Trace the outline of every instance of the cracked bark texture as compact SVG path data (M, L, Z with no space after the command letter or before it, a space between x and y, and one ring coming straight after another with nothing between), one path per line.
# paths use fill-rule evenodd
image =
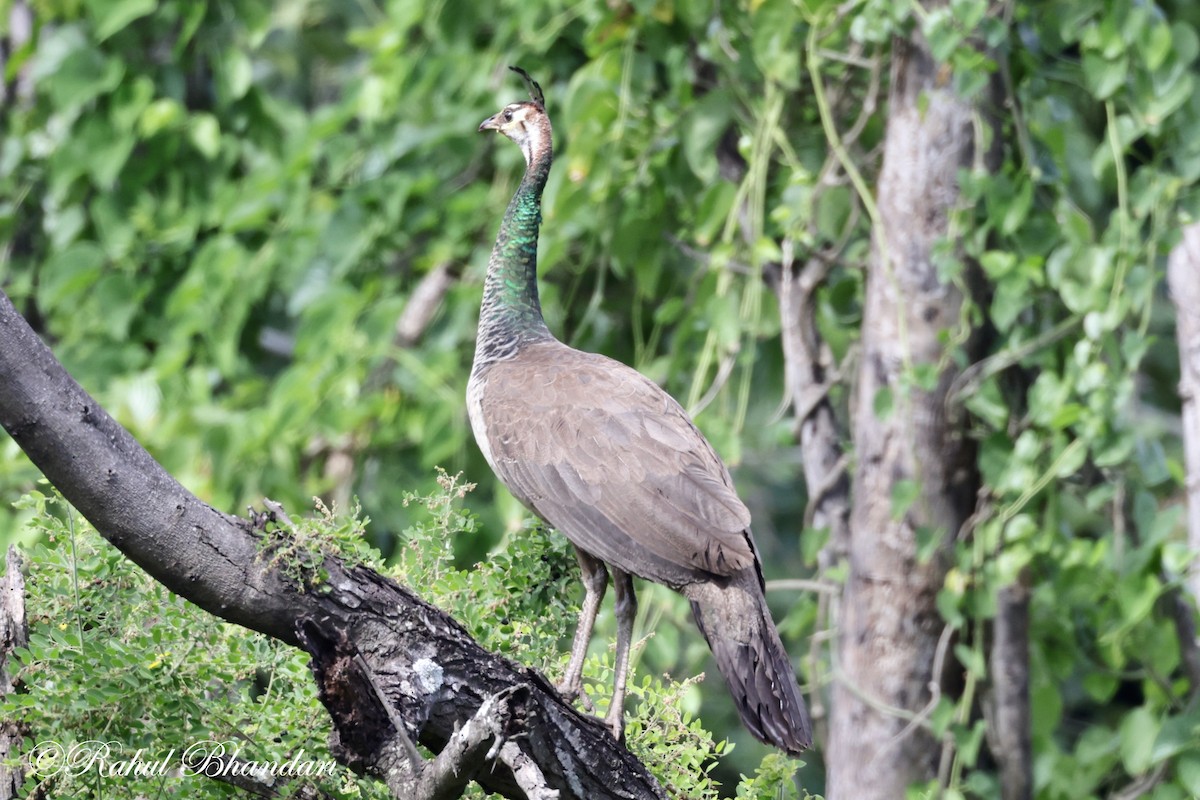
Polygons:
M973 510L977 486L972 445L964 438L965 426L947 405L947 393L958 371L943 338L946 332L960 333L963 290L940 276L932 257L934 245L948 235L949 217L959 198L957 173L975 158L974 123L977 107L953 93L949 69L935 62L919 32L894 44L887 128L877 202L878 218L867 284L857 393L852 411L857 460L848 549L849 571L842 598L828 758L827 796L833 800L891 800L905 796L908 785L936 777L940 746L920 722L940 676L932 674L938 641L944 625L934 604L945 574L944 551ZM897 519L891 502L898 485L908 480L919 486L915 502ZM933 531L943 544L928 559L917 558L920 531ZM915 385L913 368L936 369L936 385L927 391ZM891 396L891 411L877 413L878 398Z
M457 622L404 587L365 568L347 568L333 558L324 561L329 580L318 593L295 586L258 556L262 535L249 522L207 506L176 481L72 379L18 313L7 296L0 292L0 423L51 482L107 540L169 589L217 616L309 651L323 704L334 719L340 761L385 772L403 743L400 735L412 735L436 753L491 698L504 691L524 691L522 736L509 741L507 763L519 764L522 771L539 772L561 798L663 798L666 793L633 756L614 741L601 724L566 705L543 677L479 647ZM528 797L504 759L463 765L490 792L513 798ZM363 691L364 675L378 691ZM407 730L397 734L396 720Z

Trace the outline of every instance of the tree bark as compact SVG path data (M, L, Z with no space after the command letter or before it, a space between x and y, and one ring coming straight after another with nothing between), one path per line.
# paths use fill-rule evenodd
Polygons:
M25 606L25 590L20 558L14 546L9 546L6 558L6 572L0 580L0 700L15 690L14 669L9 662L14 651L28 645L28 633ZM21 767L7 767L6 762L20 751L21 742L25 732L15 719L0 720L0 800L16 800L25 775Z
M803 471L809 495L808 522L813 528L829 530L829 542L823 557L834 563L844 555L849 537L850 483L842 446L843 436L829 394L831 379L829 365L831 359L818 334L814 320L813 295L827 272L826 265L816 258L797 266L789 258L776 270L768 271L768 282L776 293L782 322L781 342L785 361L787 386L797 422L797 439L801 446Z
M541 675L481 649L458 623L402 586L363 567L348 568L329 556L318 565L328 576L320 587L297 586L260 556L265 535L252 523L207 506L177 482L67 374L5 296L0 292L0 423L45 475L109 542L174 592L222 618L307 650L323 703L332 717L338 740L334 753L344 763L373 770L397 787L396 770L408 768L412 783L421 782L424 764L404 764L415 738L437 753L490 701L509 696L502 714L492 720L511 740L495 742L496 759L459 764L489 791L514 799L541 794L538 779L562 798L663 798L666 794L641 763L615 741L600 722L583 716L565 703Z
M847 457L843 449L844 433L829 396L830 385L836 380L831 375L830 363L832 358L817 332L813 312L813 295L827 272L826 264L815 257L800 267L793 262L789 245L785 243L785 261L764 274L776 295L782 324L781 341L785 364L787 389L796 418L795 434L801 450L803 474L808 495L804 528L827 531L828 538L818 557L819 576L823 576L845 558L849 539L850 507L850 480ZM810 694L810 709L817 739L827 739L827 711L817 667L822 661L818 654L820 637L814 636L810 644L812 671L808 679L818 688ZM836 617L836 603L833 595L821 594L818 600L818 627Z
M837 667L828 752L828 796L833 800L890 800L904 796L910 783L935 778L940 748L922 723L940 676L932 673L943 624L934 603L945 578L944 552L973 510L978 482L972 444L965 439L962 421L948 416L947 393L958 371L944 341L945 331L959 332L964 295L959 283L945 281L932 259L933 246L947 235L949 217L958 200L957 170L969 166L975 153L973 126L976 108L951 91L948 71L934 60L918 32L911 41L897 41L894 46L886 137L878 194L878 218L867 286L854 422L857 460L848 549L849 571L840 609ZM931 556L917 557L922 537L936 537ZM894 498L905 495L915 498L896 509ZM927 384L915 379L921 372L934 374Z
M989 744L998 764L1002 800L1031 800L1033 796L1031 711L1029 696L1029 575L1023 572L1016 583L1000 590L989 658L991 689L989 700Z
M1200 553L1200 222L1184 228L1182 239L1169 255L1167 275L1172 300L1175 306L1180 369L1181 416L1186 466L1187 536L1190 552ZM1186 583L1194 601L1200 607L1200 565L1194 562Z

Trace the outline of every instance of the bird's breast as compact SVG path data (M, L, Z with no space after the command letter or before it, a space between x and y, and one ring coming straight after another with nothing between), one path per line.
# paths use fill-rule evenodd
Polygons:
M496 473L496 466L491 452L486 424L482 406L486 379L479 376L473 371L467 386L467 407L470 424L478 446L492 470Z

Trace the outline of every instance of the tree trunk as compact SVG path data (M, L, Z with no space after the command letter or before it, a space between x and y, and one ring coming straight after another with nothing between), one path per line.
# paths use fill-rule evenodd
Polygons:
M20 559L14 546L9 546L6 559L6 572L0 580L0 701L16 689L13 674L16 670L8 663L14 651L28 645L28 633L25 606L25 591ZM15 800L25 777L21 766L10 767L5 764L13 756L19 753L22 739L27 732L14 719L0 720L0 800Z
M1001 590L999 594L989 661L991 688L988 706L990 714L988 729L989 745L999 767L1002 800L1030 800L1033 796L1031 713L1029 695L1029 616L1030 591L1028 571L1023 571L1016 583Z
M954 94L947 71L934 61L920 33L894 46L887 130L878 193L878 219L867 287L854 423L857 460L848 552L849 571L841 605L836 676L828 753L828 796L833 800L893 800L904 796L909 784L935 778L941 748L922 724L939 676L932 672L944 626L934 603L945 576L944 552L974 508L977 485L973 447L964 437L963 420L948 417L947 393L958 371L944 341L945 332L961 333L962 284L944 280L932 259L933 246L947 235L949 216L958 200L957 170L969 166L975 153L973 122L977 107ZM921 559L917 548L931 536L939 543Z
M1168 280L1171 296L1176 309L1177 336L1180 362L1180 377L1179 391L1182 402L1181 414L1186 466L1187 534L1190 552L1200 553L1200 224L1192 224L1184 229L1182 240L1173 250L1168 261ZM1200 566L1194 563L1187 580L1188 591L1200 606Z

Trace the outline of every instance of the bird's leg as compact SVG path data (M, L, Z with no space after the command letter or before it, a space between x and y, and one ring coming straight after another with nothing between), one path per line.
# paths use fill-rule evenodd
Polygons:
M631 575L614 567L612 571L615 599L615 614L617 622L617 638L614 671L614 684L612 697L605 722L618 741L622 740L624 723L623 710L633 630L637 611L637 602Z
M564 677L558 688L560 692L569 702L582 695L586 706L590 707L590 702L582 690L582 678L583 668L595 620L608 583L608 572L603 562L576 548L576 555L581 568L585 591L585 595L572 647L570 660Z

